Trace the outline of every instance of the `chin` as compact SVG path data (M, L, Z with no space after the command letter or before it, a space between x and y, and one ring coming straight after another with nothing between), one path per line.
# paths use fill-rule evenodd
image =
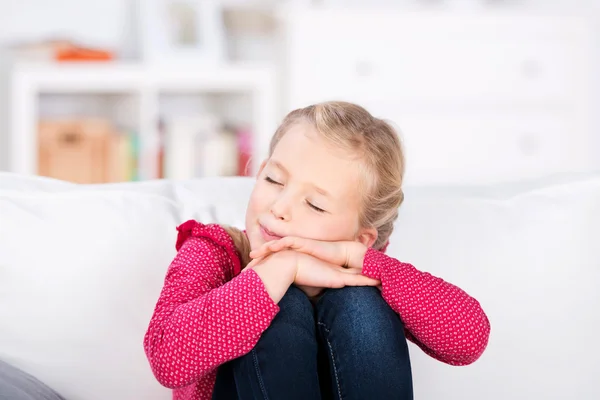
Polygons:
M261 236L260 231L259 233L258 228L256 228L249 232L248 237L250 245L251 250L255 250L257 249L265 243Z

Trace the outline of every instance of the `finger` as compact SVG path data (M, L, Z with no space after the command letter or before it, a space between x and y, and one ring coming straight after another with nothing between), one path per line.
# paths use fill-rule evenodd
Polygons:
M382 283L378 280L372 279L362 275L345 274L347 275L344 278L344 282L346 286L377 286Z
M284 249L289 249L297 251L337 265L344 265L347 257L340 253L340 247L339 243L333 242L328 242L292 236L287 236L269 245L269 249L274 252L283 250Z
M335 265L337 266L333 266L333 268L342 273L348 274L352 274L357 275L362 273L362 268L355 268L339 266Z
M270 246L271 249L280 249L287 248L300 251L302 252L306 252L307 242L308 244L309 240L299 237L287 236L277 241Z
M255 259L265 258L266 257L272 253L270 250L261 250L253 252L252 252L248 255L250 255L250 258Z
M325 289L321 287L317 287L302 285L297 285L297 287L305 293L309 298L314 297L321 293L321 292Z
M271 245L276 242L276 240L274 241L270 241L262 245L257 249L251 251L250 253L250 257L253 258L258 258L270 252L269 247Z
M338 254L339 250L339 244L335 242L331 242L295 237L286 237L285 245L294 250L329 262L338 265L344 265L344 259Z
M264 257L268 255L279 251L291 249L301 251L302 246L299 246L297 243L298 238L292 237L285 237L280 239L271 241L264 244L258 249L250 252L250 257L255 258Z
M284 249L295 249L294 243L294 239L290 237L285 237L275 241L269 242L267 247L269 251L275 252L280 251Z
M262 257L264 253L264 250L260 249L256 249L258 250L254 250L249 253L250 258L254 259Z
M251 258L256 258L260 257L264 252L265 254L266 248L264 244L257 249L250 251L249 255L250 255Z
M251 268L260 262L265 258L263 257L259 258L256 258L252 260L247 264L246 268Z

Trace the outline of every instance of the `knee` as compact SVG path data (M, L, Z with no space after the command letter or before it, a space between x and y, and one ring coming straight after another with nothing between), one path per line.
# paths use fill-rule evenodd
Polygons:
M280 311L278 315L284 315L293 318L302 320L307 319L314 321L314 309L312 304L307 296L300 289L295 286L290 286L286 293L278 304Z
M299 329L313 333L315 332L315 318L313 306L308 298L301 290L292 285L278 304L280 309L269 329L272 330L278 330L295 331Z
M322 296L317 304L317 310L320 316L333 315L342 322L348 320L359 321L365 324L372 324L377 322L383 317L387 317L393 312L382 297L380 292L377 288L371 287L346 287L339 289L328 289Z
M346 287L341 289L327 290L316 305L319 325L323 328L334 332L337 337L343 336L345 340L355 346L372 349L392 341L396 342L399 338L404 339L404 327L399 317L388 305L377 288L371 287Z

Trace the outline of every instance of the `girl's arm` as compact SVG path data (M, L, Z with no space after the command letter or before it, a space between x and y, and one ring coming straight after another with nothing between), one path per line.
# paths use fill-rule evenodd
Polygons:
M416 344L425 352L436 359L451 365L468 365L477 360L486 348L490 332L490 324L486 315L477 301L459 288L439 278L418 270L410 264L401 262L369 247L364 255L363 268L363 275L382 281L382 294L387 303L399 314L405 325L407 337Z
M165 281L144 339L144 348L154 374L161 384L170 388L180 388L191 384L223 363L247 353L254 347L263 331L267 328L279 309L275 301L271 298L258 274L253 269L240 273L239 261L232 240L223 228L217 225L205 225L189 222L181 226L177 244L178 252L167 272Z
M250 257L257 258L286 249L290 249L304 253L336 265L341 265L362 270L362 274L377 281L381 281L383 297L395 312L399 314L405 325L406 337L420 347L424 352L441 361L451 365L467 365L477 360L486 348L490 332L490 324L479 303L459 288L427 273L419 271L411 265L399 261L356 241L329 242L297 237L286 237L266 244L260 248L251 252Z

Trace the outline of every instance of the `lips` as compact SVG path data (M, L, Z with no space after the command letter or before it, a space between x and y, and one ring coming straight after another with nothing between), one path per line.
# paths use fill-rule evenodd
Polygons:
M269 230L265 227L262 225L260 225L260 231L262 236L265 241L271 241L281 239L282 237Z

